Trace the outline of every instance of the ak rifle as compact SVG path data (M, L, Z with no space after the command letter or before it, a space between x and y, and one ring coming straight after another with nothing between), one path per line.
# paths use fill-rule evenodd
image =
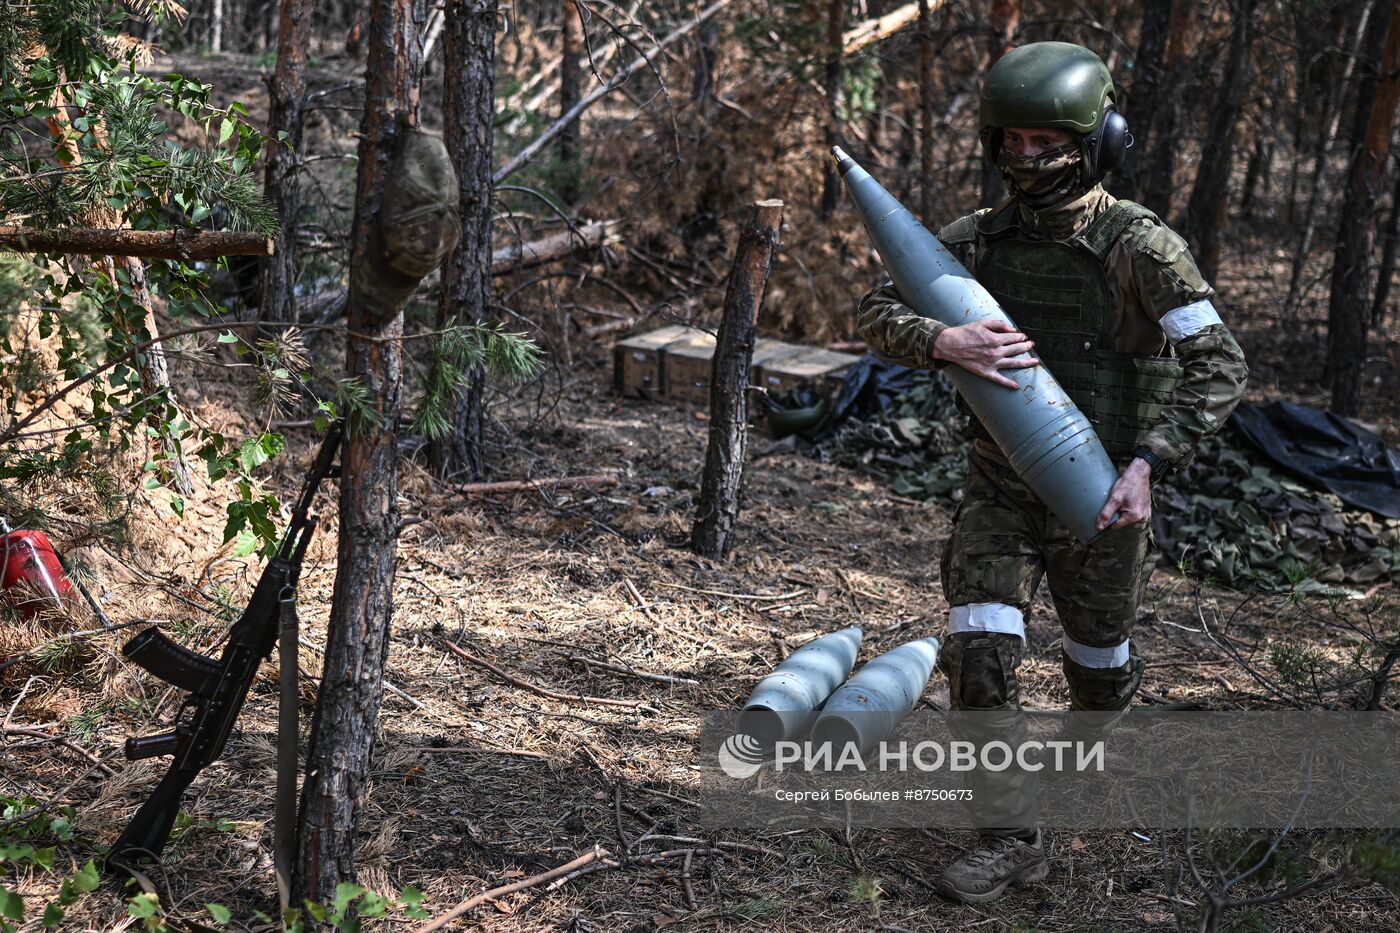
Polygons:
M158 861L175 823L182 796L201 771L222 755L259 665L270 655L277 641L282 602L293 598L303 558L315 530L316 520L309 517L310 506L323 479L340 475L334 463L342 437L343 421L333 422L308 475L278 553L268 562L240 619L232 626L221 657L217 660L179 645L151 626L135 636L121 649L124 656L162 680L188 693L173 730L161 734L127 738L124 753L130 761L172 754L172 766L108 852L107 870L127 874L145 861Z

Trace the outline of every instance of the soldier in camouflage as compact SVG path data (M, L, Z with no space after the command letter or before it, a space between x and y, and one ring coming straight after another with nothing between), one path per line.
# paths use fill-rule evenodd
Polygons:
M1008 52L988 73L980 99L983 152L1001 171L1011 194L1001 205L957 219L937 236L998 301L1016 326L986 321L951 327L913 312L890 282L871 291L859 304L858 331L880 357L909 367L939 369L951 363L1014 389L1003 370L1045 364L1092 423L1122 473L1097 521L1102 533L1088 546L1080 542L1015 475L1003 454L974 417L967 484L941 561L941 580L951 613L939 665L948 678L953 713L975 710L1006 741L1023 734L1016 674L1025 647L1025 615L1043 576L1063 629L1062 651L1072 710L1095 714L1104 730L1129 707L1144 666L1130 635L1155 557L1150 529L1151 485L1166 470L1187 465L1198 443L1221 427L1242 395L1248 371L1242 353L1220 316L1184 240L1145 207L1107 194L1100 182L1130 146L1126 122L1115 110L1113 82L1102 60L1082 46L1040 41ZM991 902L1013 884L1044 879L1049 872L1037 819L1035 773L1012 771L971 774L973 815L984 829L981 845L942 873L938 889L959 902Z

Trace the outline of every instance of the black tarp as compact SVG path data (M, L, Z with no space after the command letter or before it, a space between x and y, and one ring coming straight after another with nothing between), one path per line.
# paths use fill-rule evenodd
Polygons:
M1278 466L1317 487L1328 489L1348 505L1388 518L1400 518L1400 457L1376 434L1337 414L1299 404L1280 401L1261 406L1241 402L1234 411L1232 423L1239 433Z

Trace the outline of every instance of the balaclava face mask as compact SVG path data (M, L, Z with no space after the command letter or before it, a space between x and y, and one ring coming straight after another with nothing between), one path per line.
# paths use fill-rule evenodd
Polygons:
M1003 175L1015 199L1033 210L1039 210L1056 204L1074 195L1082 193L1083 187L1080 175L1081 154L1077 143L1070 143L1029 157L1016 155L1003 146L998 154L996 165Z

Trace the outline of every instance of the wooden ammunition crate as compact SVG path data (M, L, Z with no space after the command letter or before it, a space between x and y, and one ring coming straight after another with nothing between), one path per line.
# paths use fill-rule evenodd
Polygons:
M683 325L672 325L655 331L630 337L618 342L614 349L614 384L617 391L624 396L653 399L663 397L666 391L667 356L671 349L708 343L712 353L713 337L703 331Z
M712 374L714 345L712 341L667 348L665 368L665 394L668 399L682 403L705 405L709 404L709 387ZM761 338L756 341L750 367L750 384L755 386L759 369L763 365L802 353L809 348L768 338Z
M664 398L690 405L708 405L715 341L713 336L701 330L681 325L674 325L619 341L614 348L614 380L617 391L625 396L651 399ZM842 373L859 357L762 337L755 344L750 373L750 383L778 393L809 379L815 381L819 392L828 396L840 391Z
M678 347L667 349L665 372L665 395L668 400L689 404L708 405L710 384L715 346L713 339L707 342L697 342Z
M845 371L861 359L854 355L830 351L820 348L802 348L804 352L780 357L764 363L759 368L753 383L775 394L789 390L804 382L812 382L820 396L833 397L841 391Z

